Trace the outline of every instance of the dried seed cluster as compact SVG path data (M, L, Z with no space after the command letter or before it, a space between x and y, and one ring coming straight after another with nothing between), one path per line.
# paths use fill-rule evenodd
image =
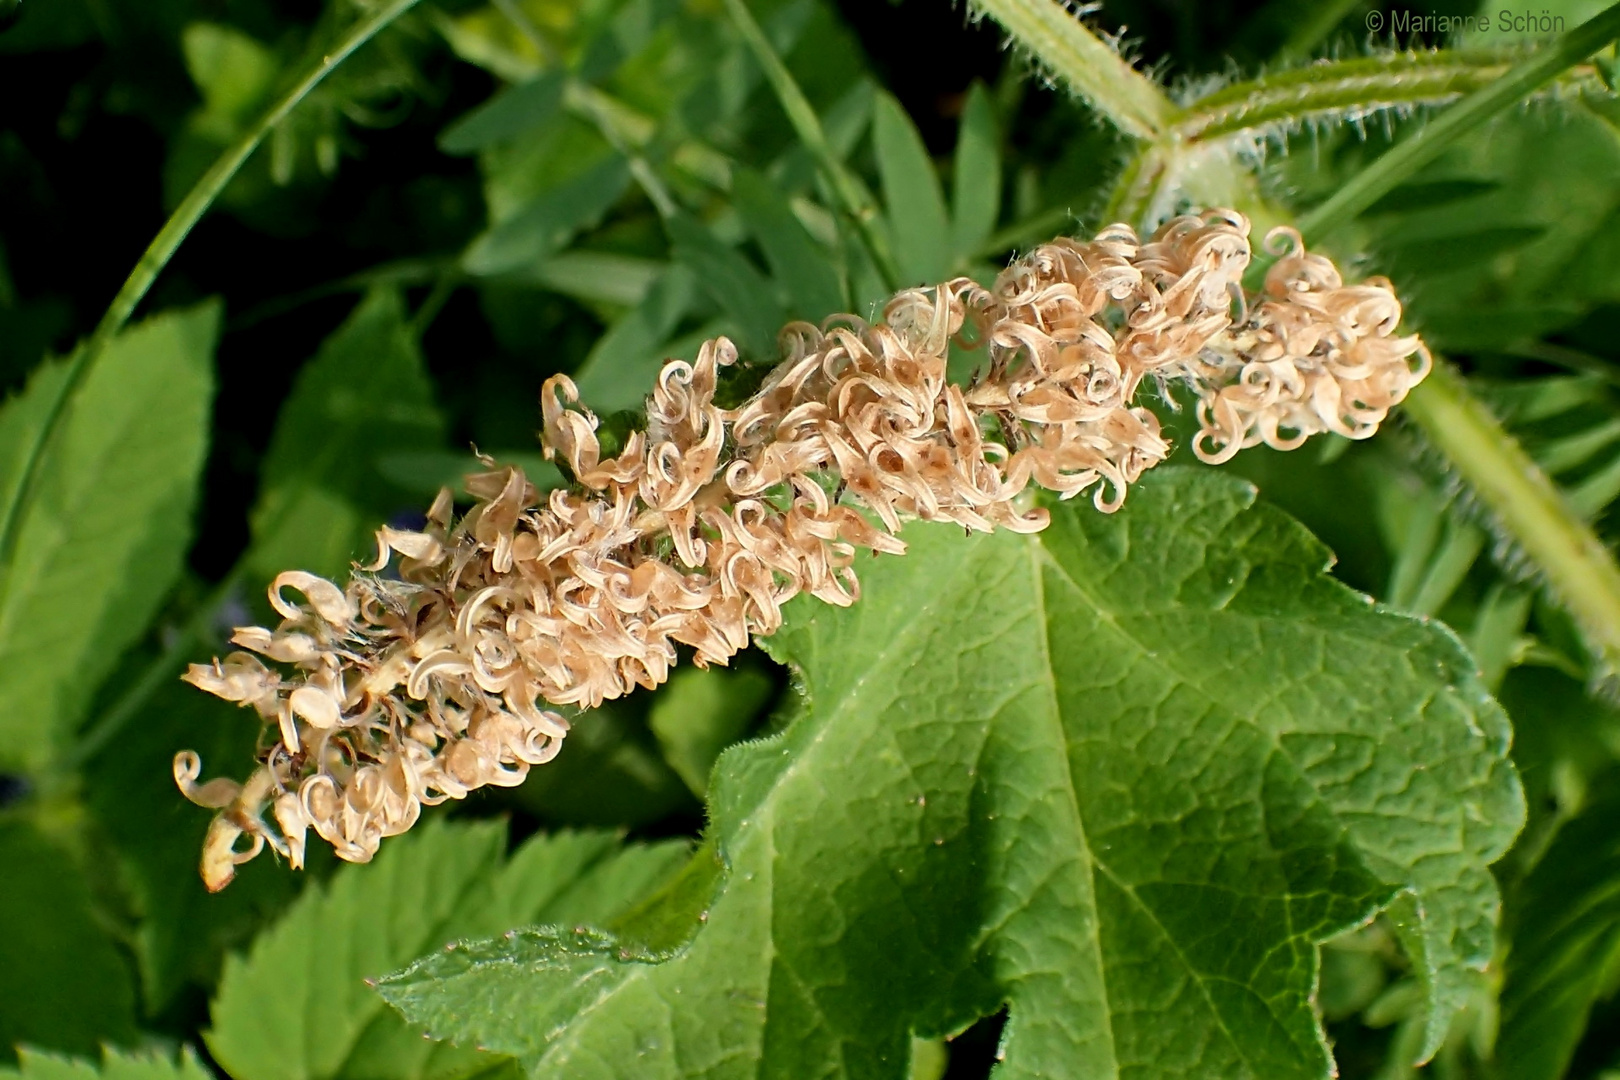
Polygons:
M647 426L608 457L568 377L551 378L542 393L544 451L565 462L575 484L542 497L517 468L495 468L467 479L476 506L455 522L449 491L440 493L421 532L381 529L376 561L355 571L345 589L302 571L280 574L269 591L281 625L236 630L237 653L187 672L193 685L258 710L275 736L247 784L218 779L200 785L197 755L177 754L174 778L191 800L219 810L204 846L202 877L215 890L268 844L299 867L310 828L350 861L370 860L382 838L409 829L422 808L490 784L512 786L558 753L569 726L554 706L586 707L665 680L682 644L700 665L721 663L782 623L782 604L802 592L841 606L857 600L856 550L902 554L901 523L914 518L1033 533L1049 519L1025 497L1032 485L1068 498L1089 490L1099 510L1117 509L1135 479L1169 453L1154 413L1133 403L1144 380L1185 382L1198 397L1198 455L1215 462L1260 442L1287 449L1320 430L1365 438L1427 370L1429 357L1417 337L1395 335L1402 308L1385 280L1347 287L1330 261L1307 253L1293 232L1258 298L1244 297L1240 281L1250 261L1249 223L1235 211L1215 210L1170 221L1145 242L1119 224L1085 242L1060 238L1012 264L988 291L967 278L897 294L876 326L847 315L784 329L782 364L735 410L715 404L718 371L737 357L726 338L705 343L695 363L668 361L647 404ZM950 341L988 351L983 370L965 387L946 382Z

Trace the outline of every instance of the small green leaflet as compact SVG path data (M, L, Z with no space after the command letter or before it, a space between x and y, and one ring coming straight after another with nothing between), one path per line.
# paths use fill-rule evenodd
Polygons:
M535 1077L905 1076L911 1036L944 1036L1008 1004L1000 1077L1319 1079L1333 1071L1313 1004L1319 943L1393 904L1429 999L1429 1029L1440 1031L1491 952L1498 900L1488 866L1512 841L1524 812L1502 711L1483 691L1459 642L1441 626L1379 609L1325 575L1329 552L1245 484L1204 471L1167 469L1141 482L1117 516L1059 504L1049 530L1033 538L915 525L907 557L861 561L865 597L847 611L798 600L771 649L801 672L806 702L784 735L726 751L710 790L711 831L729 871L688 947L650 951L633 935L532 933L425 958L381 982L384 997L435 1034L520 1056Z
M941 281L948 277L951 267L951 234L939 180L921 137L900 103L889 94L880 92L875 101L873 138L894 250L905 287Z
M711 771L722 750L742 737L771 697L774 686L764 673L746 668L686 667L675 670L663 691L655 697L647 720L670 765L692 792L701 798L706 794Z
M115 337L75 390L46 451L31 498L23 509L9 565L0 569L0 746L0 769L39 771L57 754L82 720L99 685L148 625L183 567L206 447L213 386L212 355L219 331L220 307L212 302L153 317ZM59 361L38 368L24 391L0 409L0 494L13 499L30 450L67 369Z
M19 1070L0 1069L0 1080L210 1080L212 1075L189 1048L182 1049L178 1062L160 1053L126 1053L104 1047L100 1064L86 1060L67 1058L44 1052L29 1050L21 1051Z
M438 139L439 148L450 155L469 155L498 144L517 139L548 123L562 106L566 78L561 70L547 73L535 79L506 88L444 129Z
M697 276L686 266L677 264L669 266L653 281L640 303L616 322L601 337L574 376L583 401L600 415L641 406L663 360L660 349L692 306L697 292Z
M843 288L828 252L816 242L795 215L787 199L769 180L751 169L739 167L733 173L733 190L738 212L763 251L775 279L785 292L791 315L815 322L847 307Z
M462 260L468 273L486 275L516 270L561 250L581 229L596 225L629 187L630 173L627 159L616 154L541 193L510 217L494 225L471 244Z
M1001 193L1001 169L995 113L989 94L981 83L975 82L969 91L964 108L954 160L952 235L953 255L959 263L971 260L993 231L999 216Z
M212 1009L213 1028L206 1035L209 1049L235 1080L315 1080L385 1076L400 1080L454 1080L483 1073L502 1065L494 1056L423 1040L366 987L365 980L463 935L493 933L532 922L605 923L653 890L688 860L688 846L681 841L623 847L614 833L599 831L536 836L505 861L506 826L500 820L461 825L435 820L385 845L374 863L340 870L329 886L310 885L279 922L257 936L249 956L230 958Z

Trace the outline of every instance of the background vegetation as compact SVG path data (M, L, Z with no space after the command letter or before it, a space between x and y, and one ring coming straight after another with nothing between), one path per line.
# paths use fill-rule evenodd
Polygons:
M1345 1077L1595 1077L1620 1068L1620 792L1612 540L1620 491L1620 123L1609 29L1528 79L1534 35L1490 32L1395 41L1365 31L1395 9L1364 4L1111 2L1089 16L1171 94L1121 68L1079 25L1042 39L1036 0L986 2L1019 39L943 0L425 0L417 5L229 0L10 0L0 44L0 495L0 1075L276 1078L536 1076L985 1076L1003 1054L1002 1075L1325 1076L1319 1020ZM250 715L178 684L181 667L221 651L229 626L268 618L262 585L287 566L341 577L381 522L409 523L483 451L560 484L534 441L540 381L568 371L613 430L626 431L659 362L723 331L762 360L785 319L873 309L896 285L994 269L1040 239L1200 204L1237 204L1264 225L1295 219L1355 271L1393 276L1415 327L1452 362L1404 423L1361 445L1328 438L1289 455L1250 450L1222 472L1165 470L1114 519L1074 507L1039 544L1050 571L1029 571L1025 541L917 533L914 554L862 570L869 596L849 614L798 607L788 632L726 671L681 670L667 686L581 717L562 756L519 788L444 808L365 867L340 867L322 850L304 875L262 858L214 897L194 873L206 817L173 789L172 753L196 747L209 771L247 772L257 734ZM140 254L221 155L368 18L382 28L282 117L172 257L128 330L91 338ZM1508 91L1423 159L1387 164L1495 86ZM1505 707L1528 814L1502 761L1506 724ZM1601 4L1548 4L1571 31Z

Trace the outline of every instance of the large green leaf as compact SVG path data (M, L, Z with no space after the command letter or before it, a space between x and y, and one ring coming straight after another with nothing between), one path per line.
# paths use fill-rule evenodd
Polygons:
M133 982L119 951L93 910L90 885L74 853L28 823L0 818L0 986L0 1063L12 1061L16 1043L58 1051L90 1054L104 1041L127 1044L135 1039Z
M402 300L393 289L372 292L322 345L317 355L301 372L279 416L262 471L261 492L253 513L253 570L263 578L293 567L328 575L340 574L352 559L373 555L372 532L388 514L416 504L416 495L406 497L378 471L378 462L393 452L438 449L443 441L443 423L417 342L407 326Z
M452 826L436 820L386 845L373 863L340 871L329 886L311 885L281 921L259 936L247 958L231 958L213 1005L208 1047L236 1080L320 1080L331 1077L436 1080L470 1076L500 1067L497 1057L425 1041L370 991L364 981L459 936L489 933L537 921L605 922L636 901L686 860L684 842L622 848L613 833L563 833L533 838L502 865L507 830L501 821Z
M191 532L197 485L206 450L212 383L212 354L220 324L217 303L155 316L115 338L76 389L49 446L17 530L14 553L0 580L0 768L39 770L54 756L83 719L92 696L122 654L144 631L180 572ZM24 392L0 411L0 492L10 499L65 371L55 362L37 371Z
M51 1054L28 1050L22 1051L18 1070L0 1069L0 1080L127 1080L210 1080L211 1075L188 1048L181 1051L178 1061L157 1053L123 1053L109 1048L104 1050L100 1064L87 1060L66 1058Z
M710 795L713 830L730 873L688 946L669 954L596 933L528 933L425 958L380 985L390 1002L437 1033L522 1057L537 1077L904 1076L910 1035L940 1036L1010 1005L999 1076L1322 1078L1333 1069L1313 1004L1320 942L1400 900L1437 1029L1491 955L1497 893L1487 866L1511 842L1524 808L1507 754L1508 726L1454 637L1438 625L1381 610L1326 576L1327 550L1244 484L1203 471L1167 470L1144 481L1116 517L1065 504L1039 537L963 535L947 526L908 528L909 554L863 567L864 599L847 611L798 600L772 648L800 668L808 701L783 736L730 749L719 761Z

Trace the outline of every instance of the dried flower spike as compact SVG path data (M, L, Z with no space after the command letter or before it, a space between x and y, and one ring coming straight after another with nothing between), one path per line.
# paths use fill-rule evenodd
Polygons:
M966 278L897 294L876 326L849 315L783 329L784 360L737 409L715 405L717 371L737 358L728 339L706 342L694 363L667 361L647 403L647 426L608 458L569 378L552 377L542 391L544 452L565 461L575 486L541 495L518 468L496 468L467 478L474 508L454 522L450 492L441 492L421 532L381 529L375 562L355 569L346 589L304 572L281 573L269 590L280 626L236 630L237 652L186 673L195 686L256 709L275 735L248 783L197 783L202 764L189 750L175 757L175 780L192 801L219 810L204 847L202 877L216 891L266 845L300 866L310 828L349 861L369 861L383 838L411 828L422 808L490 784L511 786L557 755L569 725L553 706L589 707L665 680L682 644L700 665L722 663L782 622L782 604L802 592L841 606L857 600L856 550L903 554L900 526L909 518L953 522L972 530L1040 531L1049 515L1025 499L1032 484L1069 498L1089 490L1099 510L1117 510L1132 482L1169 453L1154 413L1132 403L1144 380L1186 383L1198 397L1197 455L1215 463L1261 441L1284 450L1323 430L1363 439L1428 371L1429 356L1417 337L1396 335L1402 309L1387 280L1345 286L1331 261L1307 253L1293 231L1259 298L1244 297L1240 281L1250 261L1249 222L1229 209L1173 219L1146 241L1117 224L1088 241L1057 239L1012 264L988 291ZM951 340L988 351L984 370L965 388L945 380Z

